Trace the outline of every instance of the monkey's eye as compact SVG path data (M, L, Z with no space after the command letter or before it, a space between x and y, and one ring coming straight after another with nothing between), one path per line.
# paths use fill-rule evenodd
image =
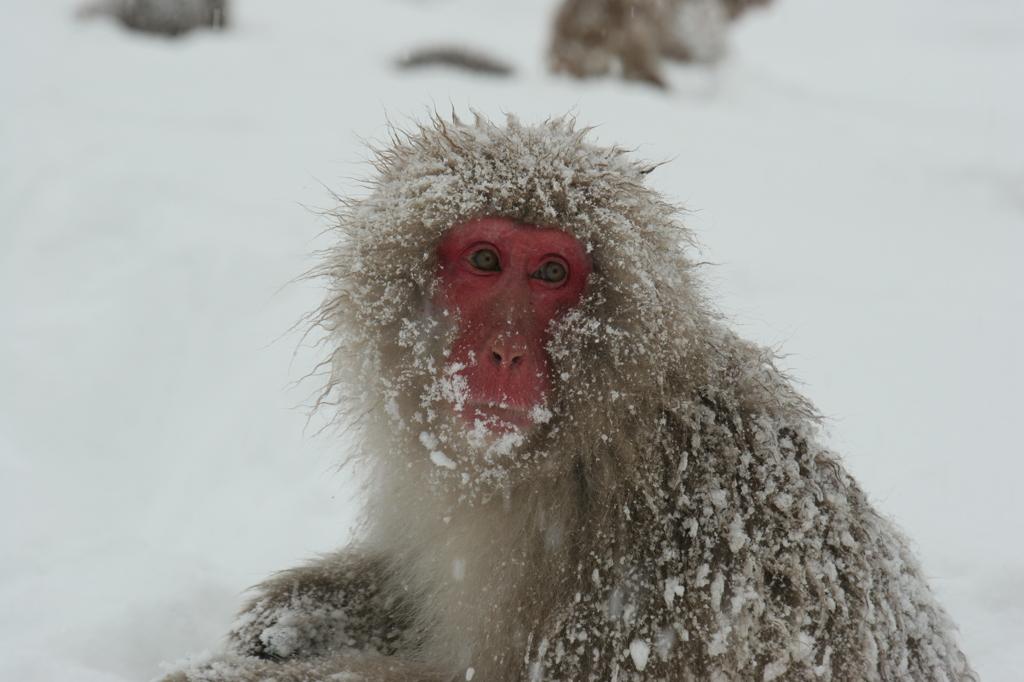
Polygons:
M556 283L563 281L567 275L567 271L566 267L563 263L556 261L547 261L541 265L538 269L531 277L549 282Z
M500 270L500 264L498 256L493 250L485 248L476 251L469 256L468 261L472 265L478 269L486 271L496 271Z

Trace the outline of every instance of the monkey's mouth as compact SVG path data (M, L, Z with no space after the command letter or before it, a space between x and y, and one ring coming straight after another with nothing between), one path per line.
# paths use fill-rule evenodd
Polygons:
M543 406L535 406L528 409L512 407L506 404L490 401L481 401L464 404L457 413L472 427L482 423L493 435L503 435L512 431L529 431L536 425L538 412L545 412Z

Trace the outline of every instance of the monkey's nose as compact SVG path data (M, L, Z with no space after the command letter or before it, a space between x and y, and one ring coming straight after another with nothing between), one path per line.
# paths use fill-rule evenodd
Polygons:
M524 354L524 352L514 350L510 351L506 350L496 350L492 348L492 359L500 366L507 366L510 368L514 367L519 364Z
M492 361L500 369L514 369L521 364L528 351L525 341L520 334L506 332L498 335L491 341L489 349Z

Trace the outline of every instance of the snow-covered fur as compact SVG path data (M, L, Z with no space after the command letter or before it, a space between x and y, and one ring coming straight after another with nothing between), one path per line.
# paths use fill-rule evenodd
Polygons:
M349 202L335 214L339 243L325 258L329 290L318 317L333 351L323 405L337 405L342 419L355 425L369 482L365 527L355 545L259 584L231 635L227 654L183 666L176 678L193 680L379 680L539 681L692 680L958 681L976 679L956 644L953 624L936 603L902 534L875 511L834 455L817 444L814 411L775 368L771 352L736 337L715 315L695 274L691 235L680 223L680 211L644 183L651 168L619 149L596 146L568 119L527 126L510 116L503 127L479 117L472 123L436 119L379 150L369 197ZM449 407L459 383L443 369L454 323L431 307L436 245L448 228L485 215L567 230L584 245L594 267L582 302L556 323L549 352L556 386L543 423L533 433L494 438L465 428Z

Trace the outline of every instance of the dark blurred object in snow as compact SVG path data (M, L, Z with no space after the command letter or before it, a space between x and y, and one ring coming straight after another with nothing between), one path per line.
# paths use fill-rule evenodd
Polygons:
M398 67L402 69L429 66L450 66L485 74L501 76L507 76L513 74L513 68L506 63L482 53L461 47L451 46L439 46L422 48L408 52L397 61Z
M227 24L227 0L98 0L82 6L78 11L78 17L88 17L102 15L114 16L126 27L136 30L173 36L186 32L197 27L224 28Z
M644 81L665 87L660 71L661 57L684 61L715 63L725 53L725 35L729 21L736 18L749 6L766 4L769 0L565 0L557 13L549 58L552 70L582 78L613 73L627 79Z

